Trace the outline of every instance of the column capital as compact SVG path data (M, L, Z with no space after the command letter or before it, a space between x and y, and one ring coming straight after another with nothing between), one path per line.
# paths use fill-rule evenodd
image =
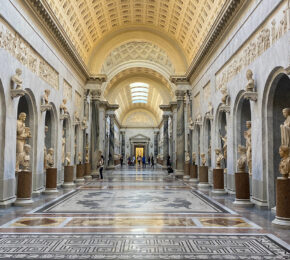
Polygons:
M186 91L182 90L179 89L175 91L176 98L178 101L182 100L183 102L184 98L185 92Z
M176 85L185 85L189 84L189 82L186 76L180 75L173 75L171 76L170 77L170 81Z

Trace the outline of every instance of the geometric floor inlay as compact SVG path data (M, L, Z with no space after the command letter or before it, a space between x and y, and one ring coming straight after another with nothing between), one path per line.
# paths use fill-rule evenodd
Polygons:
M0 258L45 259L263 259L267 260L280 259L289 259L290 255L288 250L274 241L270 236L264 235L213 235L209 234L195 235L166 234L166 235L142 235L94 234L70 234L66 235L48 234L24 234L20 235L8 234L0 234Z

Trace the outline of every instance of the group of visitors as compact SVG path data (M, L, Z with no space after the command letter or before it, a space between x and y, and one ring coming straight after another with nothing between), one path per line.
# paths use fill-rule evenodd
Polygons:
M146 165L150 166L150 164L153 169L154 167L154 157L152 156L150 157L149 155L147 162L146 161L146 156L144 155L143 157L140 155L137 156L137 161L136 158L133 154L132 159L129 155L127 160L128 166L133 166L138 165L138 167L141 167L146 168Z

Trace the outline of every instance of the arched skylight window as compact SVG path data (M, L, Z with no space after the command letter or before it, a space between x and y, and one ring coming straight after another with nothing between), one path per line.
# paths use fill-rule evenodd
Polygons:
M138 103L147 103L148 99L149 86L147 83L139 82L135 82L130 84L131 94L132 102L133 104Z

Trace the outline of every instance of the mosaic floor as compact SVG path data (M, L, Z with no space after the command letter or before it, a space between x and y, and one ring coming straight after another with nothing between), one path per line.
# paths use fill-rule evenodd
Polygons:
M278 236L276 232L269 232L267 226L271 221L262 221L262 226L255 222L258 217L251 212L250 219L229 207L224 206L225 200L218 202L207 195L191 187L182 181L169 177L162 170L138 169L133 168L106 172L104 181L94 180L83 185L75 190L65 193L62 190L56 198L41 196L31 208L19 208L1 209L0 232L0 259L149 259L290 259L289 245ZM283 231L283 239L288 234Z

